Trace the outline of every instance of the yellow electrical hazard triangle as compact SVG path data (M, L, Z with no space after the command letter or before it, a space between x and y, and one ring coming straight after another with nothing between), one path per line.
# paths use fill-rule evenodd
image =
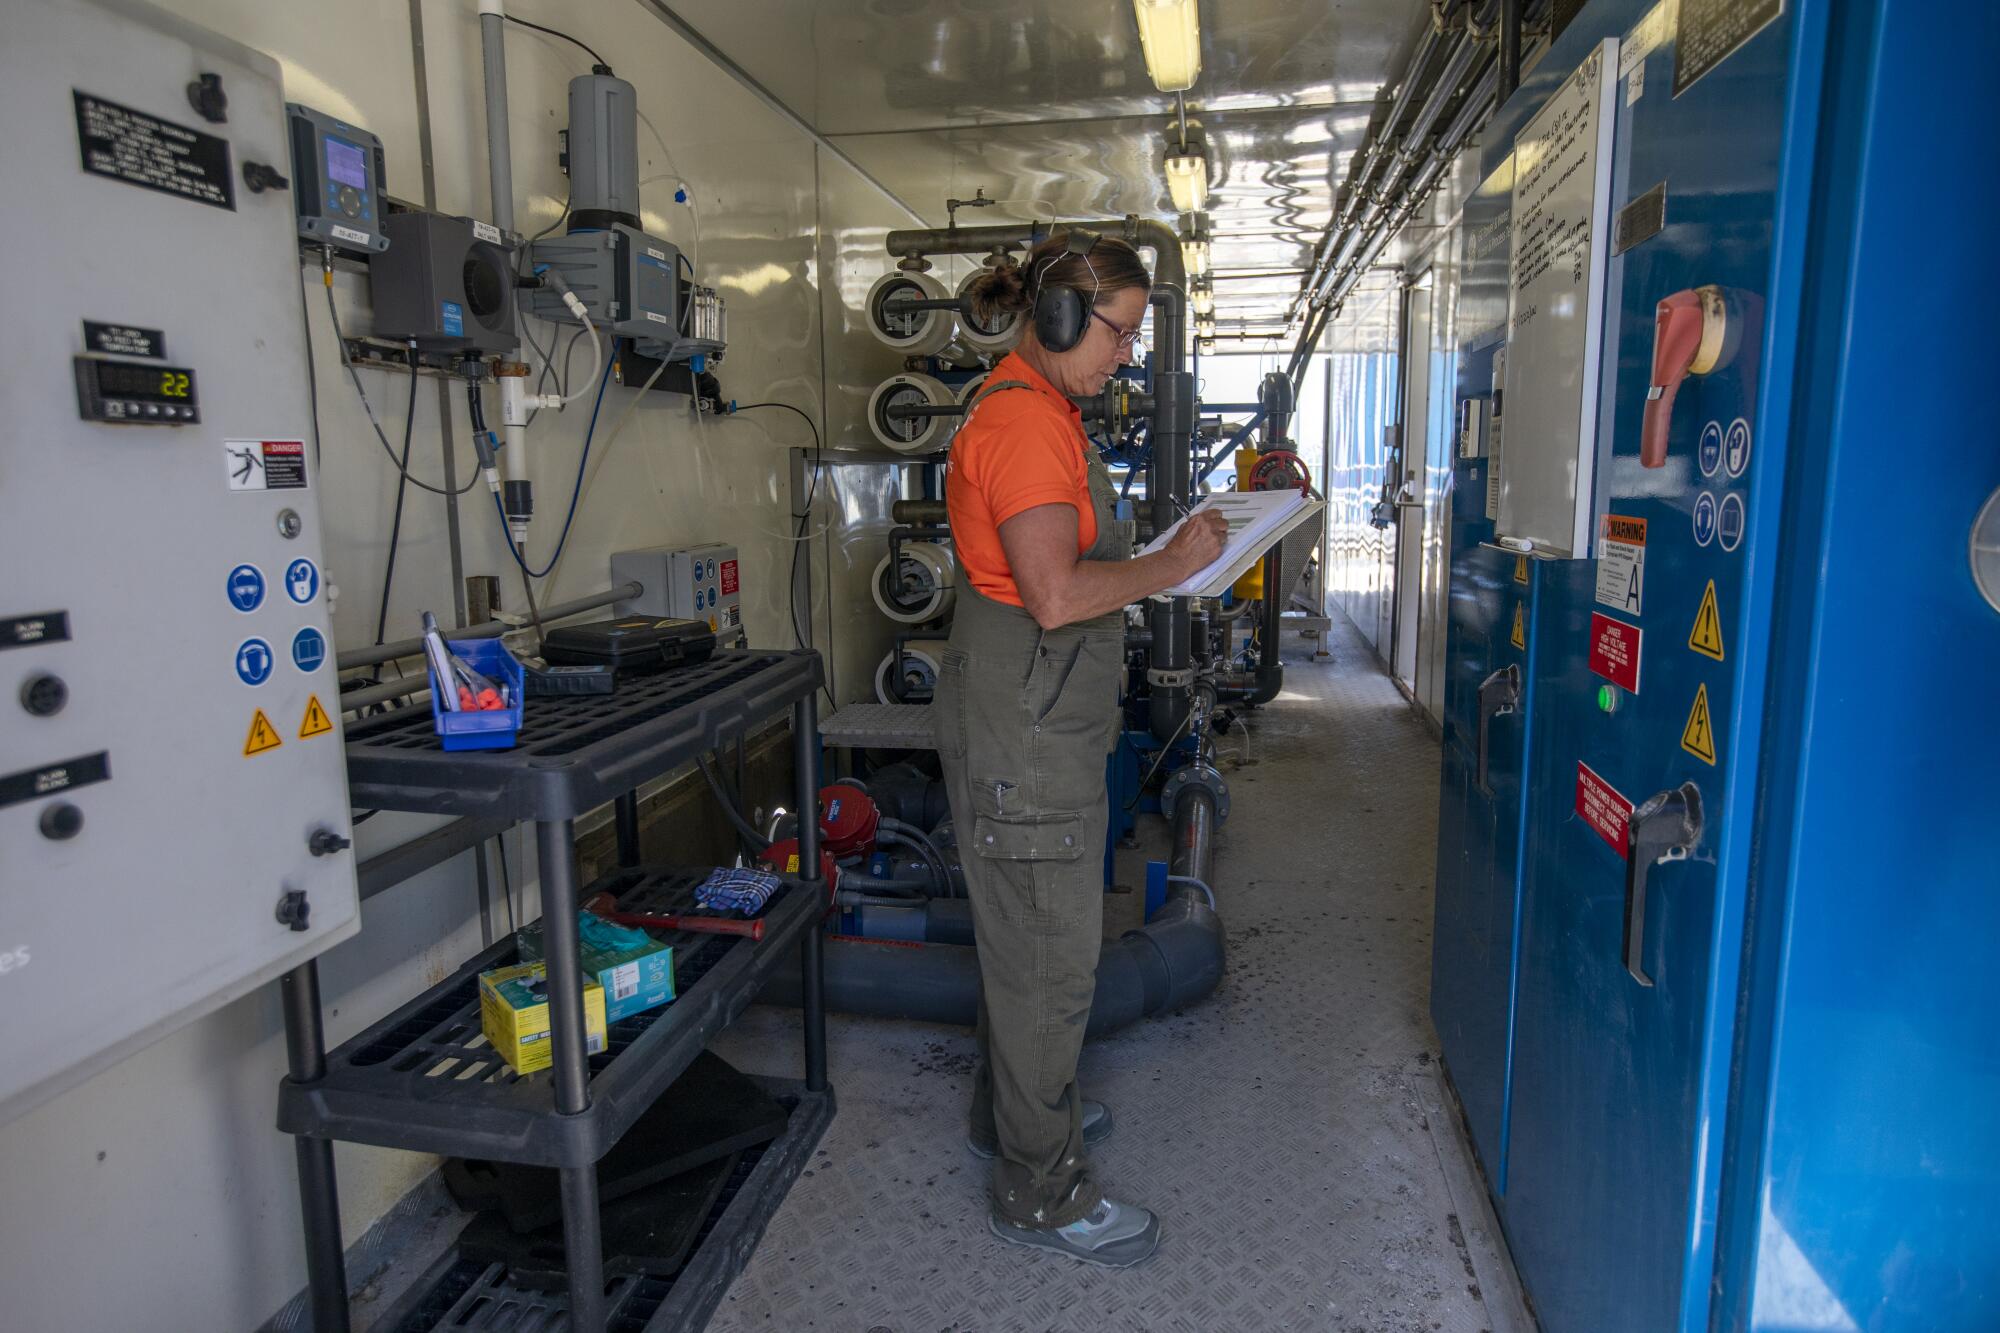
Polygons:
M1705 683L1698 688L1680 743L1684 750L1712 766L1716 764L1716 755L1712 724Z
M1513 577L1515 583L1525 585L1529 582L1529 566L1528 557L1524 555L1518 555L1516 562Z
M1690 648L1719 662L1724 660L1724 646L1714 579L1707 583L1688 642Z
M299 738L304 739L333 731L333 724L317 697L314 693L309 698L299 732Z
M1524 608L1522 604L1517 602L1514 613L1510 641L1515 648L1525 650Z
M243 755L247 757L277 748L282 744L281 738L262 709L255 709L255 713L244 744Z

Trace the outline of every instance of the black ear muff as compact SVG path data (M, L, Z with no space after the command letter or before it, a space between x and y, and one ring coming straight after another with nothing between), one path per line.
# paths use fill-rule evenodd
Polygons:
M1038 340L1048 351L1060 353L1070 351L1081 342L1088 329L1090 310L1097 294L1093 271L1093 288L1088 296L1075 287L1060 283L1039 282L1033 309L1033 321ZM1081 229L1072 229L1067 236L1065 255L1047 262L1043 271L1069 255L1087 256L1099 239L1095 233Z

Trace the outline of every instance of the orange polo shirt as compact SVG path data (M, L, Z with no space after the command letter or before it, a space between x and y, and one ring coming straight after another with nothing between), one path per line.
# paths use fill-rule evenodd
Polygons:
M1087 451L1091 446L1081 424L1081 410L1016 354L1007 355L985 381L989 387L1014 379L1029 387L999 391L983 401L952 440L946 479L946 497L953 542L960 567L973 587L991 600L1023 606L999 534L999 526L1022 511L1052 503L1071 503L1078 512L1078 555L1085 553L1097 540L1097 519L1088 484Z

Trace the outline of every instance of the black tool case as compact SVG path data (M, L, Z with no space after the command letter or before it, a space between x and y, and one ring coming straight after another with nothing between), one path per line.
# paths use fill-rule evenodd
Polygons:
M611 620L559 627L548 631L543 640L542 655L552 665L610 665L620 676L643 675L705 662L715 650L717 636L704 622L684 619L658 619L650 617L623 617Z

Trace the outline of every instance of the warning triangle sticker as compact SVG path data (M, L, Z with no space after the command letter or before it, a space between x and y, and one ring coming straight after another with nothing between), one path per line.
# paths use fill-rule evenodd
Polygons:
M1529 582L1529 570L1528 557L1524 555L1518 555L1516 562L1513 577L1515 583L1525 585Z
M298 735L302 739L324 734L333 730L333 724L317 697L316 693L310 695Z
M1524 609L1523 604L1517 603L1514 612L1510 641L1515 648L1525 650Z
M255 709L255 713L244 744L243 755L247 757L277 748L282 744L281 738L262 709Z
M1716 755L1710 711L1705 683L1699 687L1680 741L1682 749L1712 766L1716 764Z
M1719 662L1724 660L1724 647L1714 579L1709 579L1688 642L1690 648Z

